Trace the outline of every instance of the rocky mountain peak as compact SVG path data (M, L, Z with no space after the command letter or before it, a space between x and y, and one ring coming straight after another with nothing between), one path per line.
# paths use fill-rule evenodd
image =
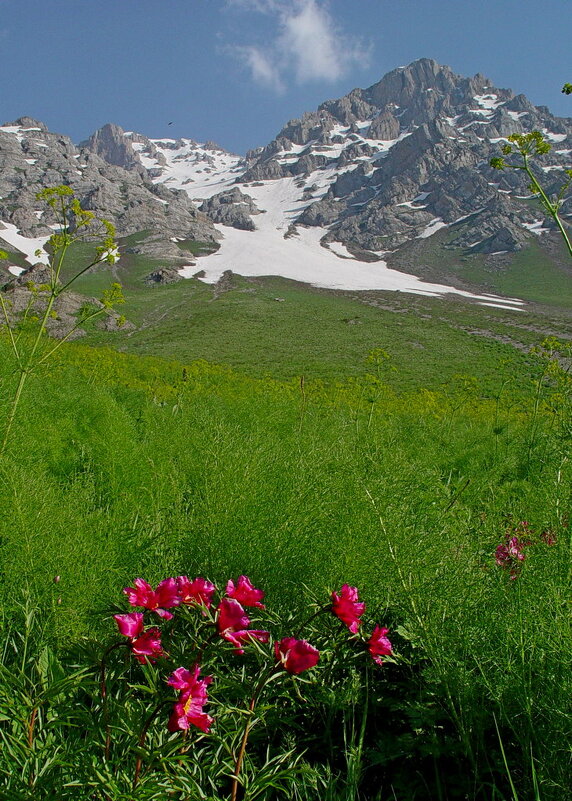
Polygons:
M453 252L465 261L477 253L493 256L527 247L535 239L542 244L551 224L544 222L520 171L495 172L488 163L511 134L540 130L553 147L538 166L549 193L557 191L572 160L572 120L555 118L546 107L535 107L526 97L497 87L482 73L466 78L426 57L390 72L373 85L324 102L316 109L288 122L267 146L250 151L244 160L211 143L182 138L152 139L110 124L102 127L78 151L68 138L49 133L42 124L25 117L0 130L0 221L8 225L0 239L12 236L14 226L28 237L49 233L52 220L35 202L36 187L62 182L74 187L83 204L114 220L122 236L143 231L151 232L141 253L168 260L180 258L179 240L193 238L213 249L221 237L224 245L205 273L215 274L218 268L267 270L270 263L277 274L304 279L301 263L311 272L315 264L350 274L361 269L358 264L385 260L392 266L414 270L427 238L451 260ZM351 286L365 288L380 280L376 271L361 282L356 279ZM565 199L562 213L572 215L572 199ZM346 286L345 278L337 283L320 278L327 285Z
M125 131L119 126L109 122L96 131L91 137L80 144L80 148L85 148L98 155L108 163L127 169L140 168L141 164L139 157L133 148L132 142L125 135Z
M44 132L48 131L47 126L42 122L28 116L22 116L12 122L3 123L2 127L16 127L27 130L36 130Z

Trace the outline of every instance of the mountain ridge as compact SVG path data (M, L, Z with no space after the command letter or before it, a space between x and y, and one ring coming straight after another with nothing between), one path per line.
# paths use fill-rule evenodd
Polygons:
M342 98L323 102L317 110L288 121L269 144L238 157L209 142L202 145L191 139L152 139L108 123L76 148L64 136L59 139L60 155L89 165L92 183L99 176L109 183L86 193L84 184L59 162L59 174L45 170L45 179L63 177L90 207L109 209L119 219L121 233L150 228L156 241L142 245L189 276L196 264L183 269L176 241L185 237L220 244L220 251L201 260L206 280L217 280L226 268L242 274L278 274L326 287L345 288L399 289L444 294L448 287L421 290L417 280L399 281L390 267L413 242L442 233L444 250L466 258L478 253L491 260L527 248L532 237L541 243L552 227L531 200L522 176L516 170L500 174L490 168L489 161L510 134L540 129L555 146L542 167L549 191L572 163L572 119L553 116L545 106L534 107L525 96L495 87L482 73L466 79L431 59L423 58L391 71L367 89L354 89ZM0 219L32 237L40 229L37 210L23 204L25 210L8 208L2 181L3 133L16 126L4 125L0 129ZM128 187L123 210L110 185L124 182ZM153 200L164 206L163 215L140 210ZM572 207L567 197L562 212L569 217ZM288 265L295 258L306 271ZM37 158L37 150L29 147L26 152Z

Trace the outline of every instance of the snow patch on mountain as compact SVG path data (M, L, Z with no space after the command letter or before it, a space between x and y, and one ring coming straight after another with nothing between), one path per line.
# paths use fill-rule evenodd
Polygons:
M39 262L45 264L49 264L49 255L42 249L49 238L49 236L34 238L28 238L21 235L18 228L14 225L10 223L0 221L0 238L17 250L25 255L26 260L32 265Z
M390 269L384 260L360 261L343 243L327 240L329 226L302 226L296 221L304 209L324 197L340 176L357 169L361 163L374 162L388 154L389 150L412 133L410 129L391 140L371 139L366 136L373 120L365 119L351 126L339 124L332 126L325 141L309 140L303 144L291 143L274 152L273 157L279 164L294 164L307 153L328 158L326 164L305 175L283 177L273 180L240 182L247 166L244 159L210 145L201 144L189 139L146 139L131 132L126 133L153 183L184 190L197 204L235 186L251 197L261 213L255 216L255 231L242 230L228 226L216 225L223 235L218 251L200 259L201 280L214 285L227 269L247 277L276 275L324 288L347 290L379 290L408 292L438 297L450 293L489 305L501 304L503 308L518 309L522 304L521 300L474 294L443 285L424 281L413 275ZM353 157L347 165L338 162L347 148L368 145L371 152ZM434 218L419 235L424 239L447 225L440 218ZM402 204L414 210L425 208L419 203L429 196L423 192ZM188 279L197 273L199 264L180 267L178 273ZM493 96L480 98L488 114L494 100Z

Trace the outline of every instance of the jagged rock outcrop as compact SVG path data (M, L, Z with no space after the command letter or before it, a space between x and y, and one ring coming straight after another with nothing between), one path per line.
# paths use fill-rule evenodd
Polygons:
M0 126L0 220L16 226L21 235L28 237L46 237L52 233L51 227L60 221L51 209L36 198L37 193L47 186L65 184L71 187L84 208L94 211L97 216L111 220L117 228L118 236L123 237L144 231L152 232L166 243L174 237L215 243L221 236L207 216L199 212L185 192L152 183L140 165L134 170L108 163L100 155L85 148L77 149L68 137L48 131L45 125L27 117ZM117 126L105 126L107 133L92 140L108 157L114 141L117 145L116 156L121 150L119 138L128 141ZM128 155L130 150L126 144L124 151ZM103 148L105 142L110 148Z
M79 145L80 148L89 150L99 156L108 163L127 169L137 168L145 175L145 171L130 139L125 137L125 133L120 126L109 123L97 130L90 138Z
M145 284L149 286L167 285L178 282L184 279L176 269L169 267L163 267L149 274L145 279Z
M502 142L511 134L540 129L554 145L544 162L544 180L549 190L557 190L572 154L572 120L555 118L545 107L535 107L522 95L514 95L511 90L495 88L487 77L480 74L468 79L457 75L449 68L425 58L391 72L366 90L355 89L342 99L325 102L316 111L304 114L300 120L291 120L268 146L247 153L247 168L241 180L274 180L291 176L308 176L308 182L323 169L334 173L324 192L301 211L298 223L330 228L325 240L338 240L349 246L374 250L394 250L415 237L422 237L474 214L469 227L483 228L478 238L475 230L455 240L460 247L479 240L473 252L517 251L529 243L531 227L540 212L524 203L515 204L516 197L529 195L526 177L517 171L495 172L489 165L490 158L499 154Z
M241 192L237 186L229 190L214 195L203 203L199 208L214 222L243 230L254 231L256 226L250 216L260 212L250 196Z
M90 310L102 310L101 317L95 318L97 326L109 331L128 331L134 329L134 325L113 309L105 309L100 300L73 292L67 291L57 297L53 306L53 311L46 323L47 334L56 339L66 339L70 341L86 336L84 328L77 323L87 304ZM31 279L38 287L40 277L39 272L30 270L15 280L5 293L7 314L13 325L31 305L35 314L40 314L46 309L49 293L41 290L33 296L27 284Z

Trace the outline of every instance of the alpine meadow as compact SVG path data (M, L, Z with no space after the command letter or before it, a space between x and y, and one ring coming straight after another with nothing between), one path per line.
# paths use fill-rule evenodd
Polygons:
M272 141L241 156L186 138L152 138L109 122L80 144L27 116L0 127L0 800L23 801L566 801L572 785L572 248L572 122L479 74L466 78L427 57L287 122ZM301 1L283 14L277 68L295 31L326 19L327 4ZM267 81L279 82L259 51L242 49ZM276 3L235 3L270 16Z

